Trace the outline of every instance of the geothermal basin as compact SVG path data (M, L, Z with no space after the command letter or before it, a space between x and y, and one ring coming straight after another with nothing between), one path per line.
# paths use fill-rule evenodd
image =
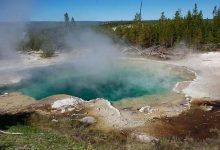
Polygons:
M97 98L103 98L113 102L122 100L123 99L129 99L147 96L159 95L171 92L175 86L177 82L188 80L181 70L173 66L167 65L160 63L152 62L154 63L149 62L127 61L123 61L119 63L110 63L106 66L102 67L93 67L85 66L73 63L69 63L52 65L44 67L40 67L24 70L16 73L19 74L27 74L29 75L18 83L12 85L4 86L0 87L0 93L4 93L19 92L25 95L30 96L38 100L45 98L49 96L60 94L65 94L74 96L79 97L85 100L89 100Z

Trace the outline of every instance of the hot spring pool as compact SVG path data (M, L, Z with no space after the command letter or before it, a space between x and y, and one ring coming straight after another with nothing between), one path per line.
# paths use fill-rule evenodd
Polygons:
M146 64L137 64L124 63L117 65L113 65L109 68L104 68L97 70L88 69L83 69L73 64L57 65L45 67L37 68L30 70L26 70L30 76L22 81L18 84L12 86L2 87L0 89L0 93L9 92L20 92L24 94L35 98L39 100L46 97L58 94L65 94L75 96L87 100L98 98L103 98L107 99L111 101L117 101L121 99L138 97L148 95L155 95L160 94L171 91L176 83L182 80L179 76L170 72L170 70L163 66L159 65L154 65L154 66Z

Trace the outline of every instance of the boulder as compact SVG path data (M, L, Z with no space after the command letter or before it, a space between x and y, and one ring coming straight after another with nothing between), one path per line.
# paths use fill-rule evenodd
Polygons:
M54 111L55 110L61 111L61 113L65 113L67 111L73 111L74 109L78 109L80 106L84 101L82 99L75 97L70 97L68 98L67 98L59 100L54 101L51 105L51 107Z
M97 121L96 120L95 118L91 116L86 116L88 117L84 117L78 121L88 124L93 124Z

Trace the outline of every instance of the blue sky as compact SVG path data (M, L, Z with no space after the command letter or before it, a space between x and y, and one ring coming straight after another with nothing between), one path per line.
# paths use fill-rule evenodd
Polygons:
M27 9L24 14L28 14L28 18L33 21L63 21L63 13L68 12L70 16L74 16L75 20L82 21L95 21L118 20L130 20L134 18L134 14L139 10L140 4L140 0L33 0L30 4L30 0L25 0L28 1L28 5L27 5L21 9ZM143 19L145 20L158 19L162 11L164 11L167 17L172 17L177 9L181 9L184 15L190 8L191 10L196 2L199 8L203 11L204 18L211 18L211 13L215 5L220 6L220 0L143 0ZM4 15L6 16L10 9L3 11L5 7L5 3L12 3L16 1L16 5L18 5L18 1L24 1L22 0L0 0L0 19L5 18ZM15 10L15 14L20 11L19 10ZM10 6L10 4L8 4L7 7Z

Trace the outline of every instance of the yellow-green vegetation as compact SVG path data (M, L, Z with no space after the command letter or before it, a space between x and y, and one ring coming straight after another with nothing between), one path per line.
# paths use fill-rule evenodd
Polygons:
M33 115L30 122L32 126L35 126L36 128L40 128L47 131L52 132L70 137L76 141L78 141L83 144L86 148L91 149L101 149L99 150L108 149L115 149L113 150L120 149L126 149L128 137L127 136L127 132L125 131L101 131L95 127L95 124L91 124L83 123L78 120L79 119L84 116L77 115L70 117L72 115L68 114L67 116L59 115L48 116L46 115L37 114ZM81 112L76 112L73 114L80 113L81 115ZM57 121L52 121L54 119Z
M0 148L1 150L8 149L23 149L50 150L57 149L55 150L74 149L84 149L86 148L82 144L67 136L62 135L44 131L30 126L26 126L18 125L12 127L8 129L8 132L11 132L22 133L22 135L20 135L0 134Z
M187 138L182 140L175 138L170 139L162 138L159 143L142 143L135 140L131 138L127 138L124 136L119 136L121 133L114 132L106 133L99 131L85 130L80 130L79 134L70 136L71 135L64 135L59 132L55 133L52 131L49 132L44 130L29 126L16 125L8 129L9 132L19 132L24 134L22 135L16 135L0 134L0 150L15 150L25 149L46 150L44 149L51 150L55 150L53 149L60 150L91 150L96 149L101 150L105 149L106 150L131 150L135 149L140 150L174 150L181 149L194 150L198 150L202 148L204 150L215 150L219 149L220 142L220 138L213 139L209 139L202 141L196 141L191 138ZM74 130L70 130L69 133L70 133ZM79 140L81 137L81 141Z

